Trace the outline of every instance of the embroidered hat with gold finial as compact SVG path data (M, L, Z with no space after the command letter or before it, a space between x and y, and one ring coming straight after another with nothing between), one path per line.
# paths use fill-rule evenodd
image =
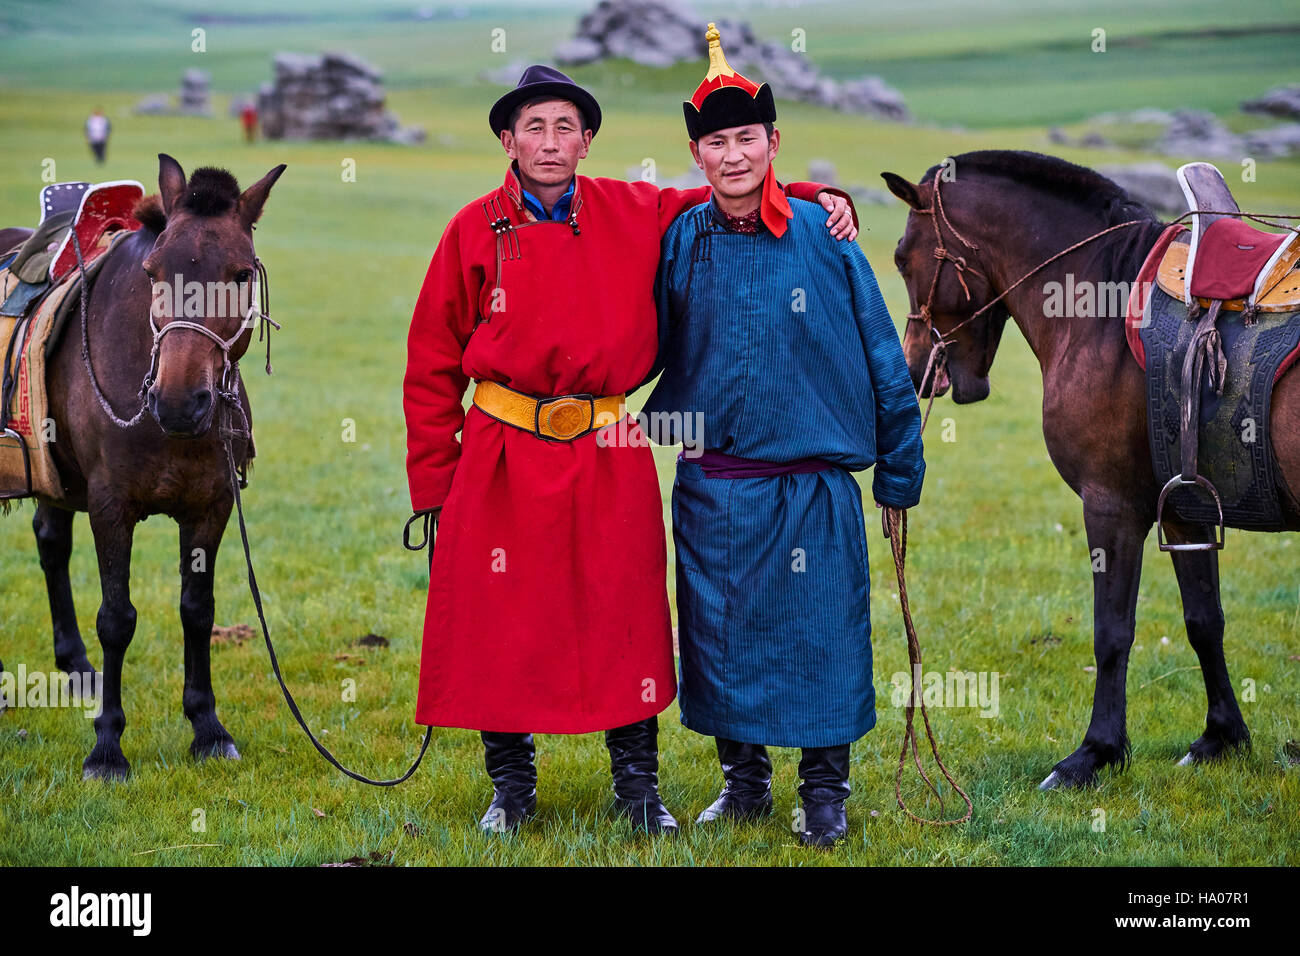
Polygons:
M776 113L772 92L768 83L756 84L730 67L722 50L719 32L715 24L710 22L706 33L709 55L709 68L705 78L696 89L690 101L682 103L689 137L694 140L721 129L775 121Z
M718 130L776 121L776 112L771 87L766 83L756 84L730 67L722 50L720 34L715 23L710 22L705 36L709 46L709 70L689 101L683 103L686 126L691 140L697 140ZM793 213L777 181L770 163L763 185L760 215L767 228L777 237L782 236Z

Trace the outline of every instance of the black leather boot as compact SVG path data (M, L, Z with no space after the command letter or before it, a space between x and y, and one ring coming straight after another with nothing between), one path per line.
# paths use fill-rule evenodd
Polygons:
M663 804L658 792L657 717L651 717L643 721L606 731L606 742L610 755L616 809L631 820L635 828L654 834L677 832L678 823Z
M805 846L831 847L847 834L847 820L845 802L851 791L848 783L850 747L846 745L821 748L804 748L799 766L800 785L798 789L804 818L804 826L799 838Z
M536 771L533 761L535 750L532 734L483 731L481 735L485 750L485 767L493 783L493 798L479 825L484 831L501 832L517 829L521 823L531 817L536 808Z
M718 736L715 740L725 783L723 789L715 802L699 814L696 824L704 824L720 818L738 821L758 819L770 815L773 809L773 799L771 789L771 763L764 745L743 743Z

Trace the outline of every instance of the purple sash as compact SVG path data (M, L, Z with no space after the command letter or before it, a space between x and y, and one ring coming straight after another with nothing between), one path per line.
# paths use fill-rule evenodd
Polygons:
M687 459L682 451L678 456L679 461L688 460L700 465L707 478L724 478L728 479L762 477L818 472L834 467L830 462L816 458L806 458L784 463L755 460L706 450L698 457Z

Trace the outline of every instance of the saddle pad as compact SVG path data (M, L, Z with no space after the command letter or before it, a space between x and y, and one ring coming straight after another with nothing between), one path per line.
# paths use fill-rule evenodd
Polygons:
M1265 233L1237 219L1223 218L1212 223L1201 237L1190 287L1191 295L1211 299L1228 300L1247 296L1252 292L1259 274L1289 235Z
M54 318L65 298L76 283L64 283L51 291L27 319L0 317L0 340L9 359L6 372L13 377L14 388L9 413L9 426L21 436L30 460L32 492L58 500L64 498L64 490L47 441L59 437L49 429L49 406L45 375L47 343L55 328ZM12 437L0 438L0 491L9 497L27 490L23 452Z
M1288 359L1300 346L1300 313L1260 313L1255 323L1246 324L1241 313L1221 312L1217 323L1228 364L1223 396L1217 396L1204 375L1201 382L1198 468L1221 495L1225 521L1234 527L1276 531L1283 530L1278 490L1282 475L1275 462L1270 434L1271 402L1274 384ZM1149 437L1156 480L1161 486L1181 470L1180 385L1184 359L1197 323L1189 318L1187 304L1158 288L1152 289L1139 335L1145 355ZM1167 504L1183 521L1217 525L1218 515L1211 497L1199 488L1185 488L1171 493Z
M12 290L4 289L7 293L0 308L0 316L12 318L20 318L25 316L34 301L50 287L48 282L33 284L19 280Z
M10 426L22 435L30 455L33 493L62 501L63 489L53 459L44 440L49 409L45 368L74 314L79 314L81 278L79 269L71 278L54 287L40 302L31 316L25 319L0 316L0 370L4 369L4 357L10 355L8 371L15 376L12 400L8 409ZM22 452L11 437L0 440L0 495L26 489ZM86 267L86 280L92 285L97 274L107 261L112 248L133 234L127 231L118 231L101 237L94 259ZM6 269L0 267L0 291L14 286L19 281ZM11 338L16 334L20 337L9 352Z
M11 268L16 277L27 283L37 284L49 281L49 267L59 246L64 242L75 215L75 210L62 210L46 218L20 248Z

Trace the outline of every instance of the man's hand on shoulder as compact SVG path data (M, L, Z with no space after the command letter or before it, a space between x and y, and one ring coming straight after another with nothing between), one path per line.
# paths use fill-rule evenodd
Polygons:
M842 196L823 190L816 195L819 201L830 215L826 223L833 238L853 240L858 236L858 230L854 223L853 215L848 201Z

